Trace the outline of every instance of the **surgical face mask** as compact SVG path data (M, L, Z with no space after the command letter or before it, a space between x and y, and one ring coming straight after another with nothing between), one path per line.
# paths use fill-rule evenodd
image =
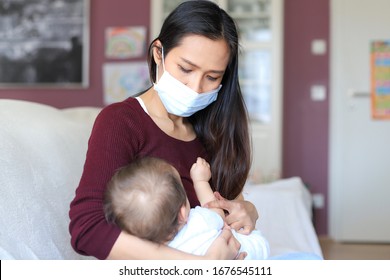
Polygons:
M160 98L167 111L172 114L177 116L188 117L197 112L203 109L209 105L217 99L218 93L222 85L214 90L208 92L202 93L198 93L182 83L169 74L165 69L164 57L162 61L163 63L164 72L163 74L158 82L154 84L154 89L157 91ZM156 76L156 82L158 78L158 71Z

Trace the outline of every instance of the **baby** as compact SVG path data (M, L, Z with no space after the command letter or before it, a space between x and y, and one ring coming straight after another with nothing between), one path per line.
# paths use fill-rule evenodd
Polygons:
M109 183L104 197L104 208L107 220L116 224L125 231L141 238L170 246L179 250L198 255L204 255L209 247L221 232L225 225L223 211L219 209L210 209L198 206L191 209L178 172L174 167L162 159L147 157L135 161L129 165L118 170ZM210 166L204 159L198 158L191 168L190 173L198 199L202 206L215 198L209 183L211 176ZM267 241L258 230L254 230L248 235L241 234L232 229L233 234L241 244L240 252L247 252L246 259L267 259L269 254L269 246Z

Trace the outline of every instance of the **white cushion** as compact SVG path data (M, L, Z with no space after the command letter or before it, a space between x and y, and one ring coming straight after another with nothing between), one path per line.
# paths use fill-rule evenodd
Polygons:
M76 259L83 258L71 248L68 228L69 222L69 206L80 178L86 153L88 139L91 131L93 120L100 109L96 108L78 109L79 117L74 117L69 110L61 110L41 104L23 101L9 100L0 100L0 194L0 259ZM83 110L86 111L85 120L81 117Z

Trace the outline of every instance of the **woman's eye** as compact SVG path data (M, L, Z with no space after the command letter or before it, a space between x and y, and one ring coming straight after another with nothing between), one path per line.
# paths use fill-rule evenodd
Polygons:
M208 76L208 79L211 81L216 81L218 78L210 76Z
M181 66L179 66L180 70L185 73L188 73L192 71L190 69L186 69Z

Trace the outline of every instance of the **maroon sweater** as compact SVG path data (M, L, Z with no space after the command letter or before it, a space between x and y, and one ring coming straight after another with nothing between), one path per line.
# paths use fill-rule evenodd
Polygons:
M105 220L103 208L103 196L108 182L117 169L128 164L136 158L147 156L153 156L165 159L174 166L180 174L190 202L192 207L199 205L192 183L189 172L192 165L196 160L198 156L208 158L205 149L198 139L187 142L170 137L162 131L142 108L137 100L132 97L122 102L110 105L103 109L96 119L89 141L87 154L83 172L75 197L71 203L69 215L71 220L69 228L71 236L71 242L74 249L81 254L93 256L99 259L106 259L120 233L120 229Z

